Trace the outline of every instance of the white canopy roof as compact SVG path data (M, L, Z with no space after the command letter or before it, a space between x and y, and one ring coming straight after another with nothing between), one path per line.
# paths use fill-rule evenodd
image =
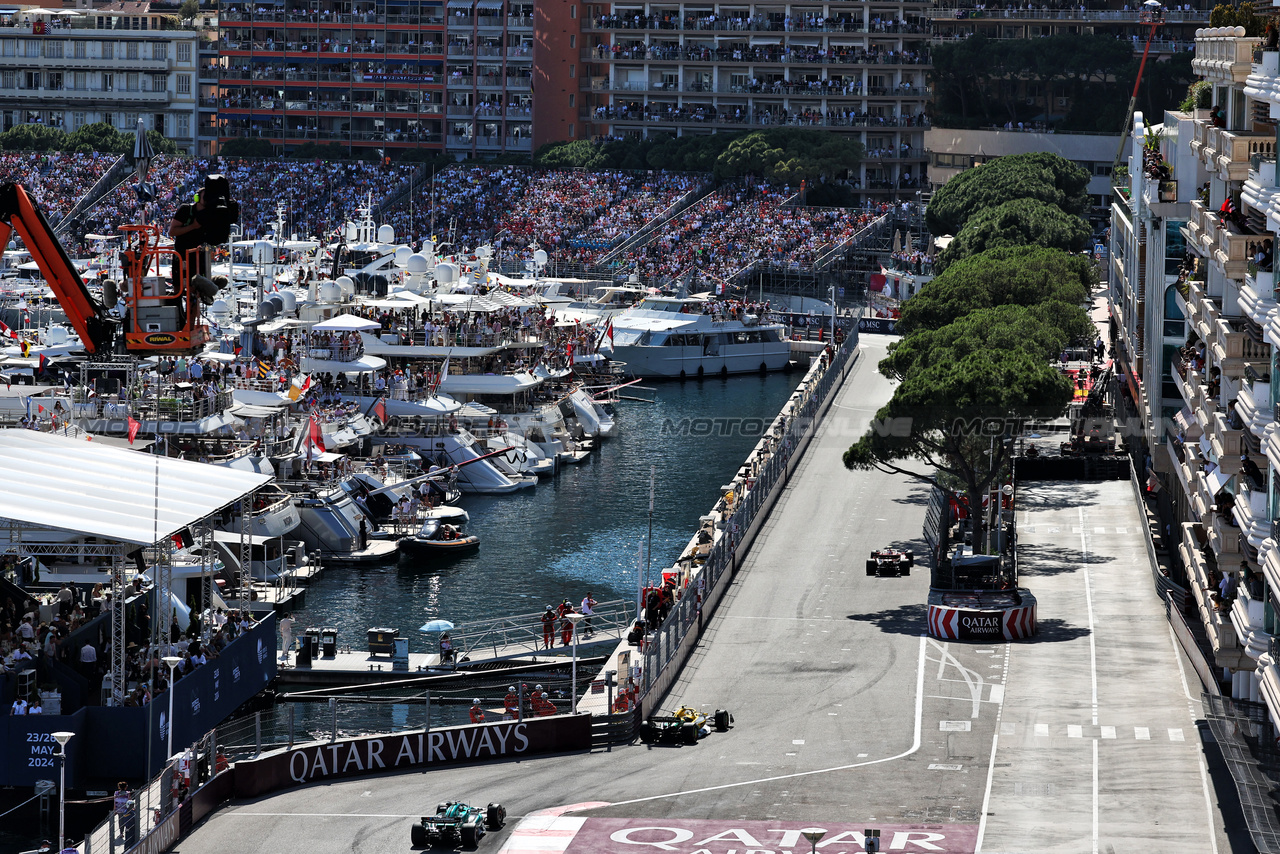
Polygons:
M89 441L20 429L0 429L0 469L5 472L6 489L0 492L0 517L35 527L79 532L112 541L146 546L164 539L232 503L272 480L270 476L180 460L145 455Z
M316 324L312 328L317 331L366 331L380 329L381 323L349 314L342 314Z

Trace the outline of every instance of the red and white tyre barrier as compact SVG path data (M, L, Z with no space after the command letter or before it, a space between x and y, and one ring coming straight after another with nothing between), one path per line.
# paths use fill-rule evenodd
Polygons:
M928 605L927 630L931 637L947 640L1017 640L1031 637L1036 634L1036 600L1024 591L1021 604L1000 608L996 607L976 608L934 603Z

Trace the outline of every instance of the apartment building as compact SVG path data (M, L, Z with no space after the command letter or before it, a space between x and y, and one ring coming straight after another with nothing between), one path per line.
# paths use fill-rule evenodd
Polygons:
M172 16L153 12L147 2L117 2L94 8L83 6L77 9L22 7L0 10L0 125L4 130L25 122L72 130L89 123L106 122L122 130L133 131L140 117L189 153L197 153L197 119L199 33L192 29L172 28Z
M1280 51L1263 49L1258 38L1245 38L1240 27L1198 30L1193 68L1213 85L1215 110L1165 114L1157 123L1137 114L1131 139L1128 185L1117 192L1112 208L1111 311L1117 361L1128 396L1134 401L1150 463L1171 498L1175 522L1170 529L1184 573L1172 588L1200 618L1213 651L1211 664L1234 698L1266 704L1273 722L1280 721L1280 657L1273 641L1280 580L1280 428L1275 419L1280 390L1272 380L1279 365L1280 311L1277 307L1274 256L1280 225L1280 192L1276 172L1277 121L1280 117Z
M855 135L865 145L867 156L850 178L866 201L915 196L925 173L924 133L929 55L926 4L914 2L872 2L854 5L831 2L730 3L710 2L617 2L583 5L578 69L570 65L569 76L579 78L578 90L558 91L551 97L567 98L566 107L578 105L576 122L567 123L566 137L683 135L789 126L816 127ZM539 112L545 107L539 91Z

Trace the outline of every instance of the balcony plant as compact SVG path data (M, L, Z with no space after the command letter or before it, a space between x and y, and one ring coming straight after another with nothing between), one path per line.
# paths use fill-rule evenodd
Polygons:
M1213 87L1211 82L1204 80L1193 82L1188 88L1187 93L1179 108L1182 112L1189 113L1200 110L1208 110L1212 107Z

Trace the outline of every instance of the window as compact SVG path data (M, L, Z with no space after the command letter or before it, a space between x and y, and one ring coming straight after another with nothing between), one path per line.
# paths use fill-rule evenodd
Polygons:
M178 74L176 80L176 90L177 94L191 94L191 75L187 74Z
M64 43L60 40L48 40L43 43L43 54L45 58L63 58L63 53Z
M571 13L571 19L576 19L577 15L576 14L576 5L572 5L570 9Z
M139 118L139 114L134 112L129 112L124 114L123 113L124 123L124 127L131 130L135 129Z
M0 39L0 55L11 57L16 55L16 39Z
M574 127L574 123L569 123L568 128L568 136L573 137L575 133Z
M100 58L105 59L114 59L114 42L108 41L102 41L100 44Z
M183 113L176 115L177 123L176 137L190 137L190 115Z
M138 42L126 42L126 58L134 60L139 59L139 46Z
M168 74L150 74L150 90L153 92L166 92L168 88Z
M576 65L570 63L569 68L569 75L572 79L576 76Z
M73 57L79 59L87 58L87 43L83 40L78 40L73 43Z
M86 114L83 112L73 112L72 117L72 130L78 129L86 124Z
M572 34L569 37L569 45L571 49L576 48L576 35Z
M165 132L165 113L155 113L153 116L153 129L163 135Z
M4 71L0 76L0 88L7 89L12 89L16 88L16 76L14 71Z
M102 115L102 122L108 125L114 126L114 117L113 113L109 112L104 112Z
M139 91L139 74L135 73L126 73L126 81L125 90L131 92Z
M575 94L570 93L569 96L569 105L571 108L575 106Z
M177 61L183 63L190 62L191 58L191 45L187 42L182 42L177 45Z
M1094 162L1092 171L1095 176L1108 177L1111 175L1112 167L1112 163Z
M168 60L168 44L164 42L156 42L151 44L152 58L154 60Z
M79 71L74 73L72 80L72 88L82 91L87 89L87 77L86 72Z
M48 72L46 76L46 88L52 90L63 90L63 73L59 72Z
M101 91L114 91L114 73L103 72L102 75L102 84Z
M29 39L25 41L25 45L24 56L31 58L36 58L40 57L42 53L41 46L41 41Z

